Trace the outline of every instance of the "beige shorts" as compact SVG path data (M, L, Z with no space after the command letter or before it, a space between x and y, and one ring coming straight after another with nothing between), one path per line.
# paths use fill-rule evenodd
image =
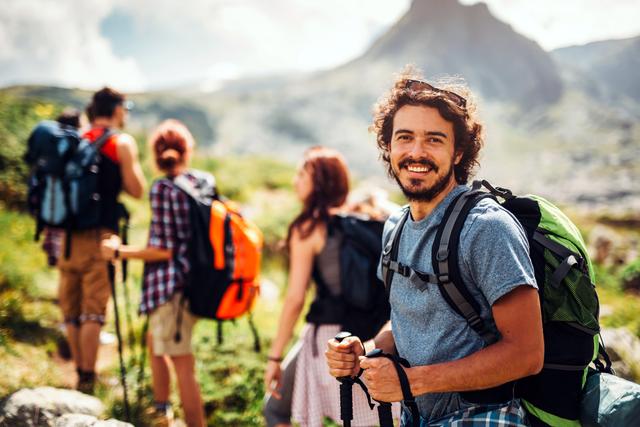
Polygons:
M196 316L192 315L188 309L188 303L186 300L180 306L181 293L176 293L169 301L153 310L149 318L149 329L151 334L153 350L154 355L158 356L163 355L175 356L192 354L191 341L193 327L197 320ZM180 309L182 316L180 328L180 340L176 342L176 336L178 313Z
M81 231L73 231L71 235L71 249L69 258L65 258L65 239L63 239L61 256L58 260L58 267L60 271L59 303L66 322L77 324L88 321L104 324L106 309L111 293L111 287L107 269L108 262L102 258L100 251L101 240L110 238L114 233L105 229L93 229Z

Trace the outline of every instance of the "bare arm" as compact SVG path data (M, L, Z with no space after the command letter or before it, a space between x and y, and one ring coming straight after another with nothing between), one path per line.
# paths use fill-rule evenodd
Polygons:
M282 311L280 317L277 334L273 341L269 355L273 357L281 357L285 347L291 338L295 325L302 310L304 303L306 290L311 277L312 266L315 253L314 247L316 243L314 233L306 239L302 239L298 231L294 229L290 243L290 254L288 287Z
M277 398L281 398L280 391L281 367L280 363L284 350L292 335L296 323L303 308L306 290L310 279L314 257L317 252L318 240L318 228L306 239L301 238L298 229L293 229L290 243L290 255L288 288L280 318L276 336L272 343L269 353L270 359L265 370L264 379L265 390Z
M144 192L144 188L146 184L144 176L139 162L137 146L134 139L128 135L124 134L118 138L118 155L120 162L124 191L133 197L138 199L142 197Z
M101 252L103 257L107 260L112 260L116 259L116 253L118 258L123 259L138 259L147 262L159 262L168 261L172 256L172 251L168 249L150 246L146 247L138 247L130 245L122 245L119 238L117 236L113 236L109 239L102 241L101 246Z
M528 286L520 286L501 298L493 305L492 310L496 324L502 336L500 341L462 359L431 365L414 367L406 370L413 394L420 395L425 393L480 390L500 385L513 380L538 373L542 369L544 357L544 344L539 301L536 289ZM366 369L365 376L373 397L385 401L397 401L402 399L397 376L388 359L368 359L361 361L361 366Z
M368 352L376 348L383 350L385 353L389 353L391 354L395 353L395 341L392 332L391 327L391 323L389 320L383 327L380 331L374 338L375 339L365 342L364 345L367 352Z

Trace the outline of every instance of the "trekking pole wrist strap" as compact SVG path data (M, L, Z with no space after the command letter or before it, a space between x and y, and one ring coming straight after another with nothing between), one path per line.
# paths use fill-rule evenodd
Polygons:
M368 353L367 353L365 357L384 357L392 361L397 373L403 397L403 402L411 411L413 426L418 426L420 422L420 417L418 407L414 396L411 391L410 383L406 374L405 369L411 367L408 361L398 356L386 353L379 349L375 349ZM366 392L366 393L368 397L368 392Z

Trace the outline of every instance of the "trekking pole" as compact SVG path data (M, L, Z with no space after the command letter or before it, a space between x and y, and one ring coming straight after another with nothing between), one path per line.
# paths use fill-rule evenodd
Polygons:
M353 379L349 376L337 377L337 379L340 383L340 415L344 427L350 427L353 416L353 408L352 393ZM346 338L353 335L349 332L344 331L337 334L334 338L340 343Z
M127 333L128 343L132 353L135 348L135 340L136 342L134 327L131 312L131 306L130 293L128 287L128 263L127 259L122 259L121 263L122 269L123 295L124 299L125 319L127 327ZM129 216L125 209L125 214L123 214L124 222L121 228L121 237L123 246L128 244ZM133 356L135 364L135 353Z
M123 389L123 393L126 421L130 422L130 412L127 389L126 378L126 368L124 364L122 338L120 328L120 323L118 307L116 295L115 282L116 277L114 264L109 261L108 266L109 277L114 305L114 312L116 333L118 344L118 349L120 369L121 384Z
M140 342L140 353L138 361L139 363L137 377L137 391L136 389L137 406L138 412L142 406L142 401L144 390L144 372L146 361L147 348L146 343L147 335L149 324L149 317L147 314L144 324L143 324Z
M378 414L380 425L380 427L392 427L394 426L392 414L392 410L391 403L377 400L375 401L379 403L378 410ZM374 358L385 357L381 349L374 349L365 355L365 357L370 358Z

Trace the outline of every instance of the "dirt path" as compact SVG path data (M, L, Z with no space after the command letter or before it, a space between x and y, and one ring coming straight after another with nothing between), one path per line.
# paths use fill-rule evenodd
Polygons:
M111 385L114 381L114 377L109 372L110 368L118 363L117 343L100 344L96 367L96 371L101 382ZM64 386L71 389L75 388L77 381L77 375L75 365L72 360L67 360L60 356L59 352L55 352L52 356L52 360L61 372L62 381Z

